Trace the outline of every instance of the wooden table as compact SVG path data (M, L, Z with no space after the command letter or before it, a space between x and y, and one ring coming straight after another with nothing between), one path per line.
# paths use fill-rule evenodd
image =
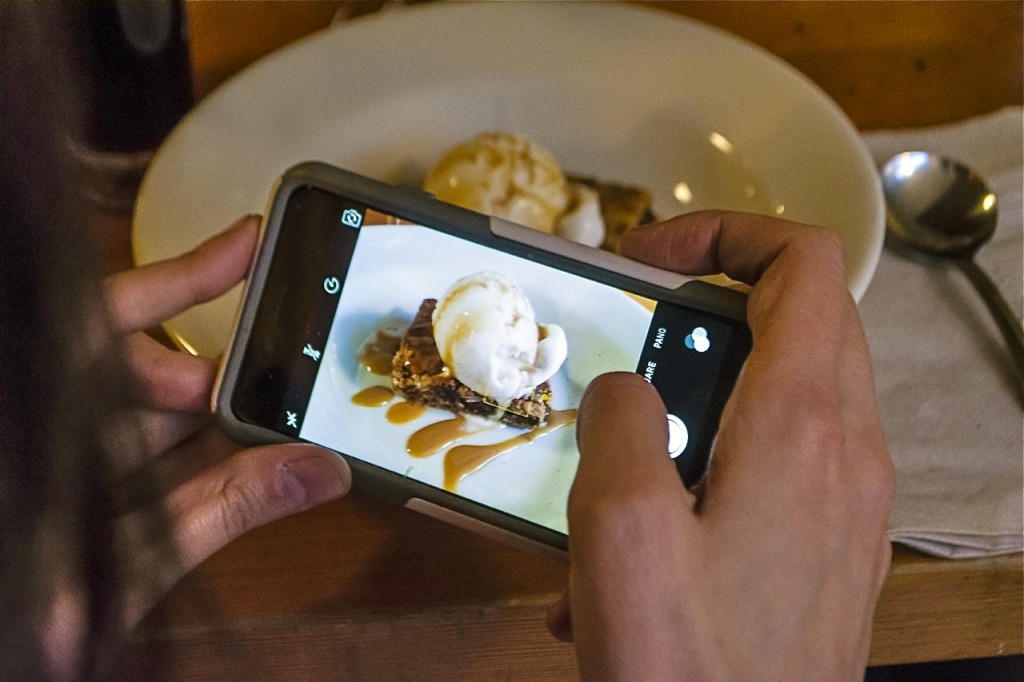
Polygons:
M572 678L577 674L572 647L552 641L542 625L545 612L565 585L565 567L506 547L413 513L355 495L252 532L215 555L178 586L140 628L128 653L127 679L136 678L151 663L169 679L211 679L246 675L255 679L333 679ZM1014 2L752 3L656 3L659 10L675 12L725 28L771 50L818 82L860 128L911 127L953 120L1022 102L1022 4ZM958 561L937 560L896 546L893 565L877 609L871 663L879 664L1014 654L1024 651L1021 555ZM196 89L201 96L252 60L327 24L341 2L189 2ZM98 216L108 269L123 268L129 261L125 218ZM379 3L362 3L355 11L367 11Z

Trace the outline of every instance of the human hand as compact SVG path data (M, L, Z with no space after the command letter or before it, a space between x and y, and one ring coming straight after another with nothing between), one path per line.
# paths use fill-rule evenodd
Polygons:
M188 254L109 277L104 284L106 312L114 333L113 363L126 363L132 389L128 403L120 406L106 434L121 481L116 551L122 567L122 623L126 633L176 581L210 555L247 530L338 497L348 491L351 472L339 455L308 444L273 445L242 450L219 431L210 412L210 399L216 372L215 361L170 350L143 331L193 306L220 296L238 283L247 273L257 241L258 219L250 215Z
M873 611L892 556L885 529L894 492L894 473L880 425L867 346L854 303L846 289L842 248L834 234L782 220L747 214L700 212L634 231L622 241L622 253L650 264L690 274L722 273L753 286L747 308L754 346L724 411L708 474L696 491L686 491L668 456L665 409L655 390L635 374L604 375L590 385L580 405L577 435L581 458L569 502L569 586L566 598L551 613L548 626L557 637L573 640L584 679L726 679L745 680L862 679L869 649Z

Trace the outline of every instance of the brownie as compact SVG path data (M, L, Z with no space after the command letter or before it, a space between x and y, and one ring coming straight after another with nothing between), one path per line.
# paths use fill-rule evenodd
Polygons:
M392 385L396 392L410 402L448 410L460 414L494 418L511 426L529 428L545 425L551 410L551 389L547 382L539 384L530 395L514 399L506 406L500 406L463 384L453 376L439 354L433 334L432 316L437 299L426 299L422 303L412 323L403 337L392 362Z
M651 209L652 199L651 192L645 188L602 180L593 177L569 174L566 178L571 182L578 183L594 189L598 194L602 216L606 229L606 237L600 248L617 253L619 241L624 233L638 226L652 222L656 219Z

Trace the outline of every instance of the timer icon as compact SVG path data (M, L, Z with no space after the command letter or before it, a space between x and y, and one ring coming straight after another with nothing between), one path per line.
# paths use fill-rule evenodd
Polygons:
M330 295L334 295L338 293L340 289L340 282L338 278L334 277L329 277L324 280L323 285L324 290Z

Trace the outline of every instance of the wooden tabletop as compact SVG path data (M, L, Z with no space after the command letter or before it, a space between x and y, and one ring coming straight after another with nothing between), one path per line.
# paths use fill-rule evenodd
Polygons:
M355 493L342 500L249 533L208 560L169 595L139 629L128 652L126 680L152 665L169 679L371 679L575 678L574 649L551 639L543 625L546 610L565 586L565 567ZM674 12L722 27L772 51L815 80L862 130L939 123L1022 103L1022 4L1015 2L766 2L744 3L682 2L657 4L657 11ZM1001 655L1024 652L1022 556L957 561L934 559L898 546L876 613L871 663L879 664ZM258 57L326 25L339 7L356 13L374 9L378 2L203 2L188 5L197 94L203 95ZM126 218L100 214L95 219L107 269L120 269L130 263Z

